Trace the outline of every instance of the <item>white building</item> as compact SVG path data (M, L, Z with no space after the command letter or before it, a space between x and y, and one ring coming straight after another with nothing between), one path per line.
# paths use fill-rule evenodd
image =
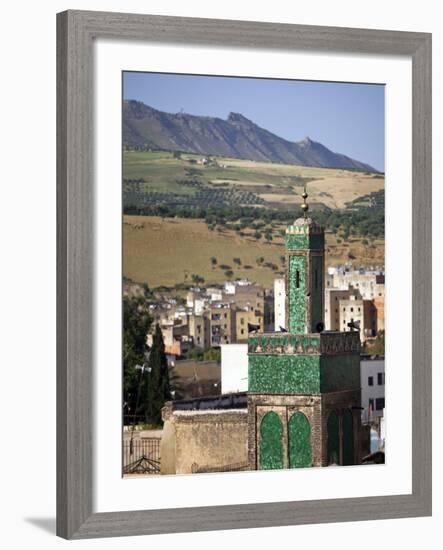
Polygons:
M347 330L347 327L343 328L340 324L340 300L349 300L351 296L359 296L359 292L353 289L343 290L332 288L325 288L325 329L337 331L343 330Z
M279 278L274 280L274 309L275 327L275 331L279 331L281 327L286 328L286 316L285 309L286 305L286 301L285 278Z
M336 271L332 276L333 281L331 286L338 289L345 290L351 287L359 291L361 296L365 300L371 300L379 296L379 297L384 296L384 285L385 279L384 274L374 271L358 272L360 271L348 271L342 272Z
M361 385L362 420L365 423L376 421L384 416L385 400L385 359L382 357L375 357L373 358L369 357L362 357L360 363Z
M221 394L244 392L248 390L248 344L221 344Z

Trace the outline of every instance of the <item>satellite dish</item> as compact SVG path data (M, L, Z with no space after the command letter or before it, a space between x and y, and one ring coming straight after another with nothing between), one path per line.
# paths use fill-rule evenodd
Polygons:
M260 325L249 323L248 324L248 333L258 331L260 329Z
M323 322L318 322L316 326L316 332L321 333L323 330L324 332L325 327Z
M360 321L356 321L352 320L347 325L351 330L352 331L354 330L359 331L360 329Z

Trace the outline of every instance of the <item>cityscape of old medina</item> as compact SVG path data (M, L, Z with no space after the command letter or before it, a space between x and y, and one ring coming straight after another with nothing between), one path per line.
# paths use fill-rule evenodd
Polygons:
M130 72L123 73L123 305L122 472L124 477L381 464L385 462L385 349L384 94L383 85Z

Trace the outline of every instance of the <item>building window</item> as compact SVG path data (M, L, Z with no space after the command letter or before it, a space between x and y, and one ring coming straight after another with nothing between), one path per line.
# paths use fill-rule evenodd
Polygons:
M379 385L383 385L384 383L384 373L381 372L377 374L377 384Z
M374 411L374 399L369 399L369 403L368 407L370 411Z
M372 386L374 385L374 381L373 376L369 376L368 379L368 386Z
M244 333L244 329L241 329L241 333L243 336Z
M384 409L385 407L385 398L377 398L376 401L376 410L379 411Z
M299 270L296 270L295 275L295 284L296 288L299 288L300 284L300 274Z
M243 325L244 325L245 319L242 317L240 320L240 324Z
M354 310L353 306L352 308L351 306L350 311L353 312Z

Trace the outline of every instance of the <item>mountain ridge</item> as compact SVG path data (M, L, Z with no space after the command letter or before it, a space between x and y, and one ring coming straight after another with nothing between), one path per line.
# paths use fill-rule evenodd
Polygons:
M191 115L186 113L169 113L155 109L139 101L126 99L123 103L123 145L129 148L139 148L158 149L208 155L230 157L251 160L327 168L353 169L378 173L372 166L331 150L322 144L307 137L298 142L292 142L280 137L261 127L240 113L231 112L226 119L208 116Z

